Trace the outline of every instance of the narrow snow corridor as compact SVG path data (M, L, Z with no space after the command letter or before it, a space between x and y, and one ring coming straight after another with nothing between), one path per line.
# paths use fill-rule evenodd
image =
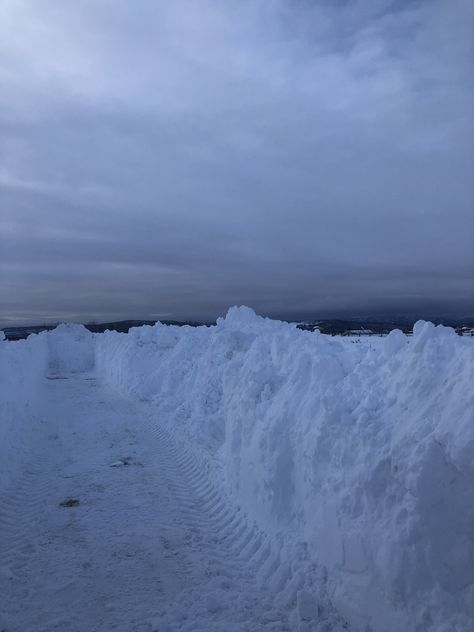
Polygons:
M262 319L246 308L235 308L213 327L141 327L124 334L112 332L94 335L79 325L65 325L19 342L0 341L0 632L344 632L466 632L473 624L473 459L472 389L474 369L472 340L456 336L454 330L419 321L410 339L399 331L366 344L301 331L288 324Z
M103 386L92 372L67 375L50 375L34 444L25 474L0 501L0 592L6 600L6 619L0 622L5 632L88 632L110 630L134 631L201 630L311 630L304 620L313 616L300 591L300 612L289 617L297 586L291 585L289 570L281 567L268 542L230 503L225 501L190 456L176 449L150 408L120 396Z

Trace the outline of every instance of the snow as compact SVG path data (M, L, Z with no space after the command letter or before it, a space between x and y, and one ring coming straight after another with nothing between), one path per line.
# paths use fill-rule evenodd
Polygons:
M26 455L25 440L35 426L35 415L54 420L65 456L77 464L64 474L81 476L90 486L120 476L121 484L133 484L137 498L123 487L126 500L148 526L145 538L161 532L178 563L170 562L157 543L156 564L165 566L167 587L158 596L149 593L151 578L140 555L134 568L136 586L152 603L141 604L144 630L342 630L345 620L353 631L464 632L474 626L474 347L472 339L457 336L452 329L419 321L411 338L396 330L388 336L353 345L353 340L298 330L295 325L262 318L243 306L233 309L213 327L144 326L122 333L91 334L79 326L64 326L21 342L0 342L1 400L2 410L1 483L11 485ZM75 432L86 451L84 469L68 432ZM117 541L132 529L114 513ZM142 500L164 492L166 499L146 507ZM107 603L115 613L114 594L107 594ZM96 518L92 509L88 527L93 533ZM64 472L64 464L57 462L52 471ZM57 425L70 408L68 423ZM75 498L73 488L60 492ZM42 518L47 531L48 512ZM186 581L181 567L187 563Z
M50 374L59 374L64 371L73 372L84 372L92 369L95 362L95 358L93 342L93 334L86 329L83 325L69 323L60 325L47 335L49 367Z
M43 390L48 357L45 337L31 336L26 340L19 341L13 344L6 341L1 331L0 348L0 491L4 491L15 480L25 463L34 434L40 424L37 413Z

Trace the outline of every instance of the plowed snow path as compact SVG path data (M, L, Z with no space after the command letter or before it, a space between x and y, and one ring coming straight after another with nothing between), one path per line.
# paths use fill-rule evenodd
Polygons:
M30 462L22 478L0 502L0 593L6 617L0 624L0 629L9 632L87 632L117 630L126 632L186 630L192 631L321 630L335 627L316 627L302 620L312 618L311 609L299 593L300 609L295 613L298 592L304 579L300 570L295 573L280 558L280 552L224 498L189 454L177 448L150 408L120 396L101 386L92 373L66 376L50 376ZM78 506L61 507L62 501L79 500Z
M49 380L32 459L23 477L9 495L2 498L0 510L2 591L6 604L5 630L37 632L70 631L85 632L112 630L132 631L178 629L197 630L196 616L202 620L203 629L224 629L229 607L234 610L233 617L241 616L240 629L256 624L265 611L265 595L259 595L250 575L242 576L243 569L237 555L246 542L242 538L247 530L195 466L191 458L177 453L170 439L154 419L125 399L99 388L95 376L82 374ZM69 499L80 501L77 507L61 507L60 503ZM215 579L215 591L208 588L212 575ZM240 615L234 611L236 598L240 603ZM283 627L280 623L270 623L275 630ZM204 593L198 589L204 584L207 588Z

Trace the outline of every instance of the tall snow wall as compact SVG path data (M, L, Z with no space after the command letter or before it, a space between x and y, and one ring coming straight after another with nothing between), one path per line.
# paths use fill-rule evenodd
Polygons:
M39 421L37 414L38 405L44 389L44 382L48 361L48 351L45 335L32 335L26 340L10 342L3 339L3 332L0 332L0 410L0 491L4 493L12 481L20 475L27 458L32 435L38 428Z
M25 340L12 342L4 340L4 334L0 331L0 420L0 494L9 488L10 483L21 475L28 460L29 446L35 432L41 435L41 421L38 417L39 402L44 392L46 374L64 374L92 370L95 357L93 342L93 335L81 325L67 324L59 326L52 331L30 336Z
M156 403L157 413L174 433L189 440L223 468L227 489L238 504L270 534L279 534L288 545L303 541L315 563L325 571L331 600L350 623L364 631L405 632L466 632L474 623L474 344L457 336L452 329L418 322L411 340L396 330L384 339L374 339L361 343L301 331L286 323L260 318L247 308L234 308L212 328L171 327L160 325L132 329L128 335L111 332L96 336L96 365L101 375L113 386Z
M48 367L51 374L63 374L85 372L93 369L95 360L95 352L93 343L94 335L81 324L69 323L58 325L54 330L47 333L48 351Z

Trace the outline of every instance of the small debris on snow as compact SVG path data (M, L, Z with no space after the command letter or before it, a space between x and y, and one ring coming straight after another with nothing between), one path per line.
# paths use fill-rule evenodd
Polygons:
M76 507L80 505L80 501L77 499L73 498L69 498L64 500L59 503L59 507Z
M137 461L135 461L130 457L126 457L122 459L121 459L109 464L109 467L120 467L133 465L143 467L143 464Z
M118 467L127 466L131 464L131 460L130 457L126 457L126 458L118 460L110 464L109 463L109 467Z

